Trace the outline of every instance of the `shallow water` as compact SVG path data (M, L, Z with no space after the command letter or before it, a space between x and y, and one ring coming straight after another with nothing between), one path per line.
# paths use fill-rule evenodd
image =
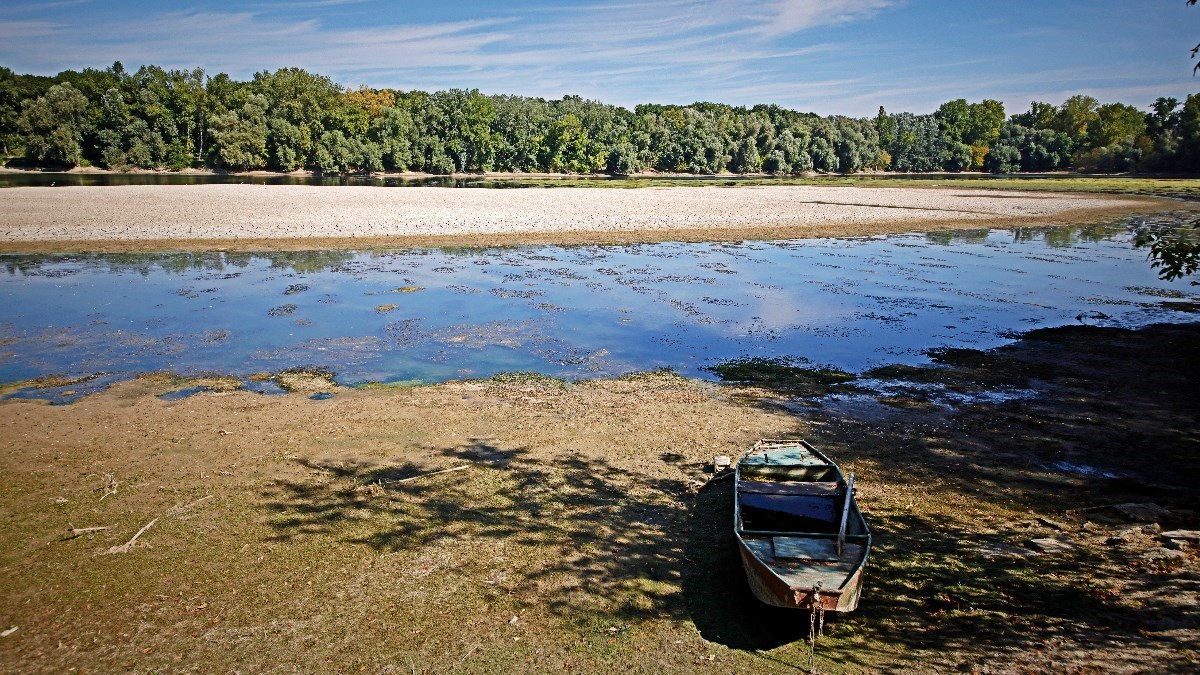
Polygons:
M705 368L727 360L749 357L791 357L856 372L891 363L926 364L925 350L937 347L992 348L1029 329L1080 322L1133 327L1160 321L1194 321L1197 291L1188 281L1160 282L1147 264L1145 251L1133 248L1129 221L1106 226L916 234L881 237L764 242L368 252L194 253L0 256L0 382L17 382L52 374L75 376L105 373L87 383L21 393L65 400L140 372L167 370L186 375L215 373L245 376L300 367L328 368L342 385L369 382L434 382L528 370L570 379L614 376L666 367L688 376L713 377ZM247 382L255 390L272 391L271 385Z

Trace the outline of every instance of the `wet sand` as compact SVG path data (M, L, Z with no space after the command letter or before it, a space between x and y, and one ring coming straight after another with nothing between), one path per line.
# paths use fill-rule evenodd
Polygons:
M612 243L673 240L692 241L844 236L996 226L1077 223L1179 206L1175 202L1149 197L955 189L796 186L686 187L628 189L573 188L489 189L436 188L392 189L365 186L188 185L156 186L18 188L0 189L0 252L176 250L263 250L405 246Z

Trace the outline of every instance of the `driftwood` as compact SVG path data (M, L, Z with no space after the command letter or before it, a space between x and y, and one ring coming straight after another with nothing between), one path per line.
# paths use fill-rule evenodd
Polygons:
M68 536L63 539L64 541L76 538L85 534L110 529L110 526L104 526L80 528L76 528L70 525L67 530Z
M135 542L140 536L157 522L158 518L155 518L143 527L126 543L118 546L111 547L105 554L112 554L127 553Z
M104 485L94 490L96 492L104 491L100 498L101 501L108 496L116 494L120 482L116 480L114 473L106 473L104 476L105 481Z
M174 516L196 505L206 501L212 498L211 494L189 503L182 505L177 505L171 508L166 514L166 516Z

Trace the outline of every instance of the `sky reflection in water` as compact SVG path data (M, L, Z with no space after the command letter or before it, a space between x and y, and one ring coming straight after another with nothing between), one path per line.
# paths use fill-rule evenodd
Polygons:
M305 366L332 369L342 384L406 381L433 382L526 370L578 380L668 367L688 376L712 377L703 368L740 357L795 357L856 372L887 363L925 363L924 351L935 346L990 348L1027 329L1080 322L1133 327L1159 321L1190 321L1195 316L1163 306L1163 301L1193 303L1195 291L1188 281L1162 282L1147 265L1144 250L1133 249L1127 223L1106 226L765 242L375 252L209 253L0 256L0 383L51 375L109 374L98 383L151 371L247 375Z

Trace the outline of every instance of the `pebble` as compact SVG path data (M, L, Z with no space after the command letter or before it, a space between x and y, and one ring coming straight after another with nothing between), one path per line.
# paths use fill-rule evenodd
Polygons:
M1180 550L1174 550L1163 548L1155 548L1141 555L1143 559L1151 562L1160 561L1166 562L1182 560L1187 558L1187 553Z

